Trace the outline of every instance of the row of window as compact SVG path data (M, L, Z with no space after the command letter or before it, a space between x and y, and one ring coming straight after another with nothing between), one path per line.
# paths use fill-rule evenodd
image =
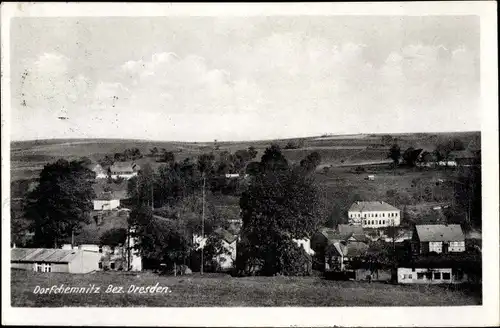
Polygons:
M417 279L419 280L423 280L425 276L426 281L427 280L450 280L452 275L448 272L418 272L417 275ZM411 274L404 274L402 279L413 279L413 275Z
M386 213L364 213L363 215L361 214L352 214L351 217L359 218L363 217L364 218L369 218L376 217L374 218L381 217L386 217ZM397 213L387 213L387 217L395 217L399 214Z
M392 222L393 220L391 219L389 220L363 220L363 225L382 225L391 224L394 222Z
M52 267L51 263L35 263L34 270L36 272L52 272Z

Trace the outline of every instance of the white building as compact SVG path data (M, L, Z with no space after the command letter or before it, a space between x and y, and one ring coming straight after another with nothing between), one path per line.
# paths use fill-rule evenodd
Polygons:
M110 168L111 178L114 179L120 178L129 179L135 176L137 176L139 171L140 171L140 166L132 162L115 162Z
M401 211L395 207L382 201L358 201L352 204L348 212L348 219L350 224L356 225L360 225L365 228L379 228L391 226L400 226Z
M311 244L310 239L306 238L302 239L293 239L297 246L302 247L308 255L312 255L311 256L315 254L315 251L311 248Z
M226 230L219 228L214 231L220 238L222 243L222 247L225 249L225 253L216 256L215 260L219 265L221 270L226 270L232 268L233 264L236 259L237 251L237 246L238 236L230 233ZM193 235L193 243L198 246L195 248L198 250L204 248L208 239L207 237L203 237L198 235Z
M93 206L94 210L99 211L112 210L118 208L120 205L120 200L118 199L111 199L107 200L103 199L95 199L97 200L93 200Z
M458 270L454 270L450 268L403 268L401 267L397 269L397 279L398 283L403 284L456 284L465 282L467 279L466 275L462 272Z

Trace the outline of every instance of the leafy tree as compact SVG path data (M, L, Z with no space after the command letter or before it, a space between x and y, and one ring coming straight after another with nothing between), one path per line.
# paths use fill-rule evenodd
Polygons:
M265 150L265 151L261 159L261 169L266 170L288 170L288 162L282 153L280 148L278 144L273 144Z
M388 154L388 158L390 158L393 160L394 166L397 166L401 157L401 150L398 144L393 144L390 149Z
M100 238L100 244L114 247L125 244L127 236L127 229L123 228L115 228L108 230L103 233Z
M308 172L314 171L316 168L321 162L321 155L317 152L313 152L308 155L300 162L300 166L302 167Z
M61 240L71 235L72 231L77 232L83 223L89 223L89 215L92 209L92 199L96 197L92 186L95 174L77 161L69 162L61 159L45 166L40 174L39 184L33 191L28 194L25 211L26 217L32 221L35 233L35 243L41 247L58 247Z
M208 153L210 154L203 154L199 156L198 155L197 163L197 167L200 173L205 174L205 175L213 173L213 170L215 166L215 157L213 153Z
M159 151L157 147L152 147L154 148L150 149L150 152L151 156L155 157L156 156L158 155Z
M257 151L255 148L256 147L250 146L248 149L248 150L250 157L251 160L256 158L258 152Z
M192 245L191 240L186 232L183 222L179 221L158 218L154 217L152 210L146 206L139 206L132 211L129 218L129 225L133 228L131 236L136 238L137 241L133 248L139 251L142 256L159 267L162 262L171 267L176 263L183 263L187 257L191 250Z
M279 165L271 166L262 174L256 175L254 180L240 198L240 206L242 213L243 227L242 231L248 243L248 253L253 255L249 262L256 261L262 263L262 274L271 275L277 273L291 273L298 268L294 265L298 249L292 239L300 239L311 236L319 223L319 209L316 196L316 188L311 178L296 170L286 169ZM267 151L262 158L263 162L270 159L273 164L282 162L281 154Z
M403 153L402 157L405 164L411 167L413 167L415 166L420 154L422 151L422 149L416 149L412 147L410 147Z
M420 159L421 162L425 164L433 162L433 157L431 153L427 151L423 151L421 154Z
M164 151L166 152L162 152L159 160L158 160L159 162L174 163L175 161L175 155L173 152L169 151Z
M105 155L105 157L100 159L98 162L102 167L108 167L112 165L114 161L114 159L108 155Z

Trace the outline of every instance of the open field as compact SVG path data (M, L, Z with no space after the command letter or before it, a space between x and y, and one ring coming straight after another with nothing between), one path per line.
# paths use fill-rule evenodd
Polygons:
M477 305L481 304L481 292L468 290L463 286L409 286L347 281L329 281L316 277L256 277L234 278L227 275L167 277L144 272L138 274L112 273L102 272L84 275L56 273L37 273L12 269L12 306L33 307L60 307L81 306L104 307L137 306L159 307L236 306L440 306ZM59 287L62 283L66 287L100 287L100 293L78 294L33 294L36 286L47 288L53 286ZM129 285L149 287L158 284L163 287L169 287L170 292L157 294L128 293ZM123 286L123 293L114 294L105 292L109 285Z

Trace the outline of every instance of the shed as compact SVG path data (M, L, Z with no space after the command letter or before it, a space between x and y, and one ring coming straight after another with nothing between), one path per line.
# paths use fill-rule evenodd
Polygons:
M11 251L11 267L14 268L39 272L55 272L78 273L86 273L98 270L98 264L100 257L100 253L81 250L68 250L58 249L36 248L13 248Z

